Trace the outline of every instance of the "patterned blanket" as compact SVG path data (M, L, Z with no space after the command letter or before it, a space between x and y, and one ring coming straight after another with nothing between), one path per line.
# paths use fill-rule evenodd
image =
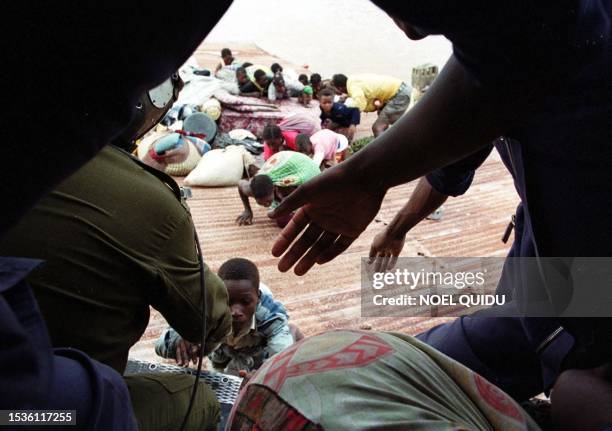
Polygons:
M279 101L271 102L266 99L261 99L237 96L234 96L226 92L218 92L214 95L222 104L222 112L220 120L220 130L223 132L228 132L235 129L247 129L260 138L263 130L266 124L271 123L278 124L284 118L293 113L299 112L313 117L315 121L319 122L320 109L317 101L312 101L309 107L305 107L294 98Z

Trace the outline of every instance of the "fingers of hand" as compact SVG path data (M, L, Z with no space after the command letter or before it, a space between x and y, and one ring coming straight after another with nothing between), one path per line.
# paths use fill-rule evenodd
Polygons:
M278 257L283 254L299 234L308 224L310 220L303 209L297 210L297 212L282 231L273 246L272 251L272 256Z
M390 258L390 253L386 251L385 255L380 258L380 266L379 271L387 271L388 267L388 263Z
M186 355L184 343L180 340L177 344L176 351L176 359L177 363L179 366L183 366L185 361L185 355Z
M396 264L398 259L398 255L392 255L390 259L388 265L388 270L390 270L394 268Z
M330 261L345 251L354 242L355 238L352 238L342 235L333 244L325 250L320 253L316 259L316 263L321 265Z
M299 261L294 270L296 275L302 275L308 272L316 262L319 255L333 245L334 241L339 237L336 233L324 232L318 238L312 247L307 252L301 260Z
M319 238L323 232L323 229L312 223L310 223L300 238L295 242L293 244L287 253L283 257L279 263L278 267L280 271L285 272L294 265L308 250Z

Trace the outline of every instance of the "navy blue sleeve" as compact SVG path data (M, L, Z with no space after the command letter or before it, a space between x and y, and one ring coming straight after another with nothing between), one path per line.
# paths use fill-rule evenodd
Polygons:
M433 188L440 193L447 196L458 196L464 194L470 186L473 180L476 169L484 162L491 152L493 148L493 144L487 146L475 153L450 165L436 170L426 175L426 179Z
M358 108L348 108L346 109L350 111L350 124L353 125L359 125L360 123L360 112Z
M333 112L336 116L340 116L350 125L358 125L360 122L360 112L358 108L348 107L342 103L333 103Z
M25 409L75 410L79 429L90 430L118 430L133 431L137 430L127 387L121 375L111 368L89 358L83 353L75 349L57 349L53 352L45 325L26 277L41 262L27 259L1 257L0 262L0 356L0 397L3 409Z

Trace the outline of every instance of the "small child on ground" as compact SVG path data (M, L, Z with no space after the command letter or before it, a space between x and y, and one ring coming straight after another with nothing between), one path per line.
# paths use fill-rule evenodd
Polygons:
M265 361L288 347L303 337L297 328L290 328L288 321L289 317L282 303L274 299L269 288L260 282L258 269L252 261L241 258L235 258L227 261L219 267L218 275L224 281L229 297L229 303L232 315L232 331L221 345L213 351L209 358L215 370L238 376L241 372L251 372L257 370ZM156 353L165 358L182 358L184 354L188 360L181 362L186 365L197 356L197 348L184 341L173 328L168 328L157 341L155 347Z
M320 91L319 101L321 112L320 118L322 127L340 133L348 138L349 144L353 140L357 125L360 123L360 112L358 108L352 107L348 107L342 103L334 102L334 91L329 88L325 88Z

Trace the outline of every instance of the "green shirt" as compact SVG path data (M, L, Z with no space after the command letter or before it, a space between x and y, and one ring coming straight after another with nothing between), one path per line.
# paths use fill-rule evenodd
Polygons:
M166 184L125 152L110 146L37 204L5 238L0 245L0 254L41 259L47 262L32 272L28 279L31 284L45 320L54 346L77 348L122 373L126 364L129 349L140 339L148 324L150 305L161 312L168 322L188 341L197 342L201 340L201 296L198 261L194 237L194 227L187 209L180 203L170 185L177 188L172 178L164 176ZM207 334L206 353L212 350L231 330L231 322L227 292L222 281L206 267Z

